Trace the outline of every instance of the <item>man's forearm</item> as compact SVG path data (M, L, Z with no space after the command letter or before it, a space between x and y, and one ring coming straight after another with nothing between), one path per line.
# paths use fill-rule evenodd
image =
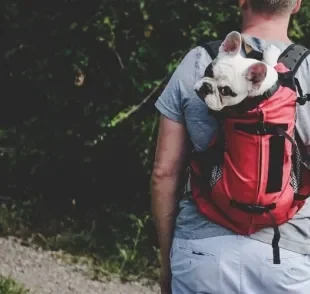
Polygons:
M162 265L167 271L170 265L169 256L173 235L173 232L175 220L176 210L176 198L178 184L177 178L172 176L161 177L156 175L152 176L151 190L152 196L152 211L159 240L160 249Z

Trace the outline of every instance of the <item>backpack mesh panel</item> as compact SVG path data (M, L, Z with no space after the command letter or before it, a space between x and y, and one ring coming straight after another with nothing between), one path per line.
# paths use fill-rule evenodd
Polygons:
M211 176L209 181L209 185L212 189L215 186L218 181L222 178L223 174L223 165L219 165L221 164L213 166L211 173Z
M302 159L301 156L299 149L294 146L292 148L292 162L291 177L291 181L290 183L294 190L294 193L298 193L300 185L301 175L301 168L300 163ZM293 138L295 141L296 134L296 130L295 128Z
M223 162L220 162L212 167L211 174L209 181L209 184L210 188L213 188L216 184L223 176ZM225 145L223 149L223 152L226 152L227 150L228 149L226 140L223 142Z

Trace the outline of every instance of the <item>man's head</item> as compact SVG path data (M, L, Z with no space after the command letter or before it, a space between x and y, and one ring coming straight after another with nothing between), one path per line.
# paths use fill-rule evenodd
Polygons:
M239 6L245 10L251 9L252 13L257 14L259 14L271 16L288 16L297 12L300 8L301 2L303 0L239 0Z
M297 13L300 8L302 0L239 0L239 4L242 14L242 33L263 39L278 40L289 44L291 41L288 36L288 28L291 15Z

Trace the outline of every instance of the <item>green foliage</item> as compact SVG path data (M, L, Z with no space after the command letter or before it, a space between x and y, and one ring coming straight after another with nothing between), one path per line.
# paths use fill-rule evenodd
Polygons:
M144 0L104 0L84 1L80 0L38 1L12 1L4 0L4 75L3 104L0 109L0 194L11 199L1 208L0 217L3 229L6 233L35 231L41 232L50 248L85 248L81 251L105 248L105 252L117 260L117 271L124 272L138 263L137 259L154 260L154 232L150 222L145 216L149 209L149 180L159 117L155 114L154 103L183 56L200 41L222 38L231 30L240 28L240 14L233 1ZM293 18L290 28L290 35L296 41L310 46L310 1L305 1L301 13ZM128 220L128 215L136 215L145 227L143 231L137 219ZM143 267L152 266L150 262Z
M4 277L0 275L0 294L25 294L30 292L21 286L19 285L13 280L9 278Z

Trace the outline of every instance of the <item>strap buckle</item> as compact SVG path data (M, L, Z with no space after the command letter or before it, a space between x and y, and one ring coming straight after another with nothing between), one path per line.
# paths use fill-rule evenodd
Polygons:
M310 100L310 94L306 94L304 95L303 95L297 98L297 103L299 103L299 105L305 105L307 101L308 103Z

